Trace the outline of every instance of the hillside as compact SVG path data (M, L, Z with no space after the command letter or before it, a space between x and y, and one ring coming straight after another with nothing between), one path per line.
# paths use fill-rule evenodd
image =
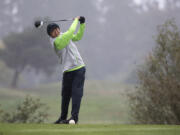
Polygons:
M127 91L133 88L133 86L129 86L118 83L107 82L101 81L87 81L85 87L84 95L81 108L80 115L80 123L117 123L126 124L131 122L129 120L130 118L129 113L128 102L125 91ZM2 107L6 110L11 111L15 108L16 104L18 104L24 99L26 95L30 95L34 97L35 98L40 98L42 102L47 104L50 107L49 112L50 116L48 121L47 122L47 123L51 123L55 121L59 116L60 110L61 95L60 88L61 88L60 84L55 83L53 84L49 84L37 87L33 89L21 89L19 90L3 88L0 89L0 103Z

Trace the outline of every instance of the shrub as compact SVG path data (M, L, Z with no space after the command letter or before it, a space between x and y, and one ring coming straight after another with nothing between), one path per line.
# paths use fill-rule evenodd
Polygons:
M27 96L22 103L17 105L15 110L11 112L7 112L2 110L0 110L1 120L1 122L10 123L41 123L45 122L48 118L48 111L47 113L48 108L45 104L41 103L40 99L33 99L32 97L28 96Z
M158 27L158 33L156 41L156 46L155 48L146 60L144 64L140 66L137 72L138 73L139 83L137 88L134 93L131 93L130 96L132 114L134 117L136 123L153 124L180 124L180 33L177 26L175 25L175 21L171 20Z

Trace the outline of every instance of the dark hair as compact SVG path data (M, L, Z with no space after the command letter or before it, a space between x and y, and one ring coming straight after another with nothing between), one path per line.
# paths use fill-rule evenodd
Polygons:
M61 29L60 28L59 25L55 23L50 23L52 24L48 24L47 29L47 33L50 37L52 35L50 35L53 30L57 28Z

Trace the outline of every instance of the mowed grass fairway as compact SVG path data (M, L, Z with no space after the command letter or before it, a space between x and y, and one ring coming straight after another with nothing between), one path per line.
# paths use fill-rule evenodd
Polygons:
M93 125L63 125L43 124L0 124L0 135L179 135L180 133L180 127L178 126L171 126L151 125L115 125L111 124L105 125L101 125L97 124Z

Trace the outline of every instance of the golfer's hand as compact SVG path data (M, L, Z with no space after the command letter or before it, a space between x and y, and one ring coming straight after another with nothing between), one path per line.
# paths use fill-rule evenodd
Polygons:
M81 16L78 16L73 19L78 19L79 21L80 17Z
M80 16L79 20L80 24L86 23L85 22L85 17L84 16Z

